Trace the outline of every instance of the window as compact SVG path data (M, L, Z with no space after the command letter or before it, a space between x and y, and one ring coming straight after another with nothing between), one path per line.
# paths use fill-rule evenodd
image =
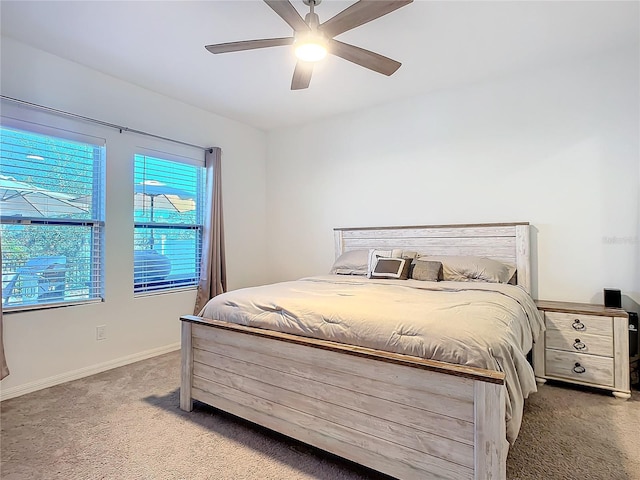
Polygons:
M104 140L78 136L67 132L42 128L36 132L1 126L0 131L0 225L2 248L2 309L37 307L44 305L103 299L103 282L102 261L104 218L103 172L105 152Z
M134 156L134 294L162 291L197 285L199 278L203 223L203 204L205 180L205 170L200 161L198 165L190 163L174 161L142 155Z

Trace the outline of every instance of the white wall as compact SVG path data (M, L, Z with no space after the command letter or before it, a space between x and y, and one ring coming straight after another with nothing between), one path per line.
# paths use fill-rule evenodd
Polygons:
M602 302L602 287L620 288L630 298L640 303L639 212L639 54L638 47L628 50L452 90L445 90L304 126L269 132L267 181L269 254L273 281L327 272L333 260L333 227L526 221L533 225L533 257L534 295L546 299Z
M333 261L333 227L344 226L530 221L534 227L534 280L539 298L581 301L602 301L602 287L621 288L630 302L640 302L640 237L639 57L637 49L448 91L437 92L308 125L275 131L268 134L154 93L2 37L0 86L2 94L201 145L217 145L223 148L223 188L229 287L234 288L326 272ZM107 138L109 195L107 210L107 301L101 304L4 315L5 348L12 374L0 383L3 398L178 347L179 316L192 308L194 292L176 293L133 299L131 288L130 149L145 142L131 134L117 151L108 140L119 133L85 125L86 132ZM33 112L24 115L3 104L3 113L44 121L47 116ZM108 340L95 342L95 326L107 324ZM392 177L399 187L386 193L380 189Z
M132 213L133 176L132 153L137 146L179 150L175 145L87 123L77 123L3 103L2 114L42 123L49 123L107 139L106 280L106 299L104 303L11 314L4 315L4 343L11 374L1 382L2 399L155 354L178 348L180 315L192 313L196 291L133 298L132 241L133 236ZM1 49L1 93L5 95L198 145L221 147L223 152L223 195L229 288L237 288L266 282L266 184L266 134L256 129L179 102L3 37ZM107 341L95 341L96 325L107 325Z

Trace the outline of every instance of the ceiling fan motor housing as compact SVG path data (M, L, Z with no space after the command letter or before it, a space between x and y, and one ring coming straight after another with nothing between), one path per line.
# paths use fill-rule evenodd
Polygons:
M319 21L319 17L316 13L308 12L305 17L305 21L309 26L311 30L316 30L320 23Z

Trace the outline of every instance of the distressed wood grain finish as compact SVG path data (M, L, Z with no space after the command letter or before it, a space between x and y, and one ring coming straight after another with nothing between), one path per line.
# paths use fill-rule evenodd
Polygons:
M611 339L613 336L613 327L612 318L608 317L580 314L576 314L560 312L545 312L546 327L550 329L560 330L565 332L578 334L585 333L597 335Z
M505 438L506 434L504 419L505 412L504 389L484 382L475 382L475 389L475 447L475 480L496 480L506 478L506 460L508 449Z
M517 281L526 291L531 292L530 246L530 227L528 223L492 224L440 225L400 227L373 227L339 228L334 230L336 257L345 251L375 248L401 248L416 251L421 255L434 255L475 256L486 257L516 266L518 270Z
M612 358L599 356L566 352L547 349L546 356L546 369L547 375L551 377L566 378L588 384L593 384L613 387L614 383L614 362Z
M555 301L535 300L536 304L540 310L544 311L568 313L574 315L578 315L582 314L587 315L611 317L619 317L628 318L627 312L621 309L605 307L604 305L569 302Z
M215 383L220 384L307 414L328 420L341 426L358 432L364 436L391 438L400 445L423 452L431 456L471 468L473 467L473 444L458 442L449 439L445 436L432 434L406 425L407 419L413 416L420 416L423 411L410 405L401 396L403 389L397 390L396 401L405 407L403 414L399 414L396 408L389 409L391 402L379 401L378 397L371 395L363 395L361 404L353 405L353 390L341 389L325 385L321 374L315 379L296 378L269 371L267 367L259 368L252 364L239 362L230 362L226 358L220 367L213 368L205 364L195 363L194 384L197 388L199 379L208 379ZM469 432L473 433L473 425L469 424L467 428ZM387 412L394 412L395 417L391 420ZM437 416L431 415L432 421L437 420Z
M612 393L618 398L625 399L630 398L629 345L628 322L628 317L615 317L613 320L614 361L616 366L614 373L614 388L617 390Z
M233 331L263 338L275 339L284 342L279 347L281 354L287 343L305 346L312 346L319 349L334 351L351 356L362 357L367 359L372 358L386 362L444 373L451 375L480 380L492 383L504 384L504 374L496 371L460 365L378 350L365 347L350 345L274 331L199 317L192 315L181 316L182 321L190 322L203 327L210 326L223 331ZM205 335L208 330L194 327ZM314 350L308 350L305 354L314 355ZM242 344L235 344L240 348ZM221 332L214 335L223 335Z
M543 383L548 379L581 385L586 385L610 390L614 396L623 399L630 399L628 324L628 315L624 310L606 307L601 305L553 301L536 300L537 307L544 312L547 330L534 348L534 369L538 383ZM582 344L580 349L574 348L578 340Z
M549 328L546 332L546 346L549 348L575 353L581 353L597 355L613 358L614 350L614 346L611 337L566 330L556 330Z
M193 407L192 393L193 363L192 332L192 324L189 322L182 322L181 329L181 376L180 399L180 409L187 411L191 411Z
M517 269L517 284L523 287L527 292L532 293L532 284L530 260L530 229L529 225L515 225L516 243L516 256L515 261Z
M378 458L367 465L399 478L474 478L474 471L483 461L477 458L486 454L495 463L496 450L486 446L499 435L499 448L504 447L504 386L418 368L413 364L403 365L349 355L328 349L310 348L276 339L247 335L242 332L194 324L192 328L193 362L193 398L242 416L271 428L285 427L277 431L309 443L310 430L324 438L319 447L363 464L362 448ZM478 437L483 439L482 451L478 452L474 444ZM496 409L500 418L488 416L490 410ZM490 390L479 388L478 383L495 387ZM478 413L477 398L485 402ZM481 471L494 471L496 467L490 465ZM336 451L336 439L342 447ZM496 476L475 478L505 478Z
M472 470L453 464L445 465L426 463L429 459L419 452L404 448L396 444L372 437L364 438L356 433L339 427L326 420L241 392L213 384L209 388L215 392L195 388L194 392L201 401L248 420L347 459L401 479L414 479L423 478L447 480L452 479L468 479L473 478Z

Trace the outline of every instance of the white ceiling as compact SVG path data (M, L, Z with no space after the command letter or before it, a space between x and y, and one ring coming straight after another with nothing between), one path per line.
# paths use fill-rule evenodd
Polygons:
M260 0L240 1L1 1L1 34L148 89L265 130L299 124L438 89L454 87L639 44L639 1L584 1L441 1L419 0L388 15L339 36L339 40L371 50L402 62L403 66L389 78L335 57L329 57L316 67L309 90L289 91L295 60L290 46L216 55L208 54L203 45L240 40L289 36L292 29ZM322 23L354 2L353 1L324 0L316 9ZM291 0L304 17L308 8L299 0Z

